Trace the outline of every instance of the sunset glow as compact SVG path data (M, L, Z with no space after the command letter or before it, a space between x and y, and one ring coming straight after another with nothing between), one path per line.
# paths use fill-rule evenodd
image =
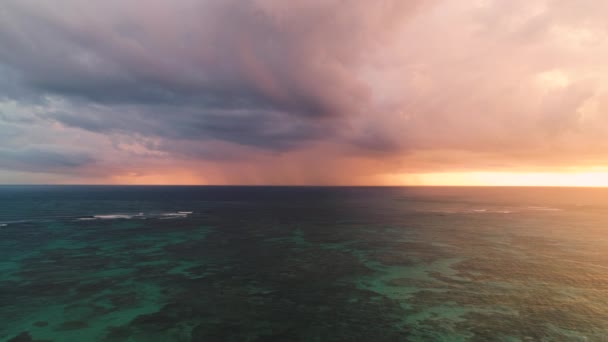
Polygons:
M498 172L476 172L472 173L434 173L410 175L401 176L401 184L406 185L431 185L454 186L557 186L580 187L604 187L608 186L608 172L553 173L520 173ZM389 178L389 183L398 183L400 179L396 178Z

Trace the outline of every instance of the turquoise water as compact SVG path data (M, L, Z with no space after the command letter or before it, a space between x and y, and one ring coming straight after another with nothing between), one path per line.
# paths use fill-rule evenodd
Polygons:
M3 186L0 190L0 341L442 341L608 341L608 189L526 188L353 188L243 187L141 187Z

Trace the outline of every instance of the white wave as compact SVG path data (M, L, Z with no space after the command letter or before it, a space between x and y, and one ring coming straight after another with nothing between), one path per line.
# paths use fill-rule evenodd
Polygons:
M143 215L137 214L138 215L122 214L106 214L104 215L94 215L93 218L96 219L106 220L119 219L131 219L137 217L143 217Z
M142 212L135 214L124 213L108 214L102 214L94 215L91 217L80 218L79 220L104 220L125 219L141 219L146 218L146 215Z
M180 211L176 212L164 213L160 214L161 218L159 219L170 219L183 218L187 218L193 212L185 211Z
M164 219L181 218L185 218L194 212L188 211L178 211L176 212L154 213L145 213L141 212L136 214L123 213L105 214L99 214L91 216L86 217L82 217L75 219L78 221L107 220L112 220L121 219L125 220L132 219L146 219L151 218Z
M9 225L7 224L0 224L0 227L6 227Z
M92 217L81 217L83 218L78 218L75 220L80 221L88 221L95 220L98 218Z

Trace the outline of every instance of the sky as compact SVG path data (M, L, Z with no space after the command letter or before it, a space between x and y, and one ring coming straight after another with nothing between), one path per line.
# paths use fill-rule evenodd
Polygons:
M459 185L608 185L608 2L593 0L207 0L57 0L3 0L0 4L0 183L116 184Z

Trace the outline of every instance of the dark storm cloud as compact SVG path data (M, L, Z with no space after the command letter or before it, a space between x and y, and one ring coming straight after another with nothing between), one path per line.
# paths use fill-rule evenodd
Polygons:
M47 113L45 118L58 121L67 126L75 127L98 133L136 133L146 136L153 136L173 140L207 141L218 140L276 151L282 151L291 149L306 141L325 138L331 134L331 125L325 126L323 121L294 118L286 120L287 113L252 109L239 111L231 110L203 109L195 107L153 106L131 106L99 106L78 112L66 111ZM113 114L119 112L120 116Z
M364 54L360 45L371 40L365 26L385 24L381 22L366 23L366 6L356 4L344 12L340 1L312 1L312 5L288 6L270 1L179 1L169 6L153 0L148 8L141 8L140 2L128 1L116 7L112 1L107 7L73 0L51 5L38 1L8 1L3 4L0 44L4 47L0 52L1 60L20 72L25 82L43 91L82 97L98 102L141 103L178 103L184 101L200 103L205 107L267 107L299 115L321 116L342 114L347 109L352 109L366 94L365 86L347 69Z
M273 150L285 150L300 146L303 141L334 136L341 128L341 118L356 114L368 105L369 88L352 70L382 43L376 31L381 28L389 30L393 24L415 9L418 2L385 1L381 6L354 3L345 8L343 2L338 0L299 2L288 6L280 1L184 0L170 2L109 1L103 4L72 0L56 3L28 0L7 0L0 10L0 65L11 72L13 83L28 87L32 94L62 97L74 105L69 112L52 111L46 115L66 125L97 132L121 131L177 139L216 139ZM91 103L103 109L90 110ZM401 10L398 16L389 9Z
M35 147L8 149L0 149L0 168L5 169L30 172L47 173L62 173L74 171L74 169L92 164L95 161L93 157L83 152L73 151L69 151L64 148L59 150L47 147Z

